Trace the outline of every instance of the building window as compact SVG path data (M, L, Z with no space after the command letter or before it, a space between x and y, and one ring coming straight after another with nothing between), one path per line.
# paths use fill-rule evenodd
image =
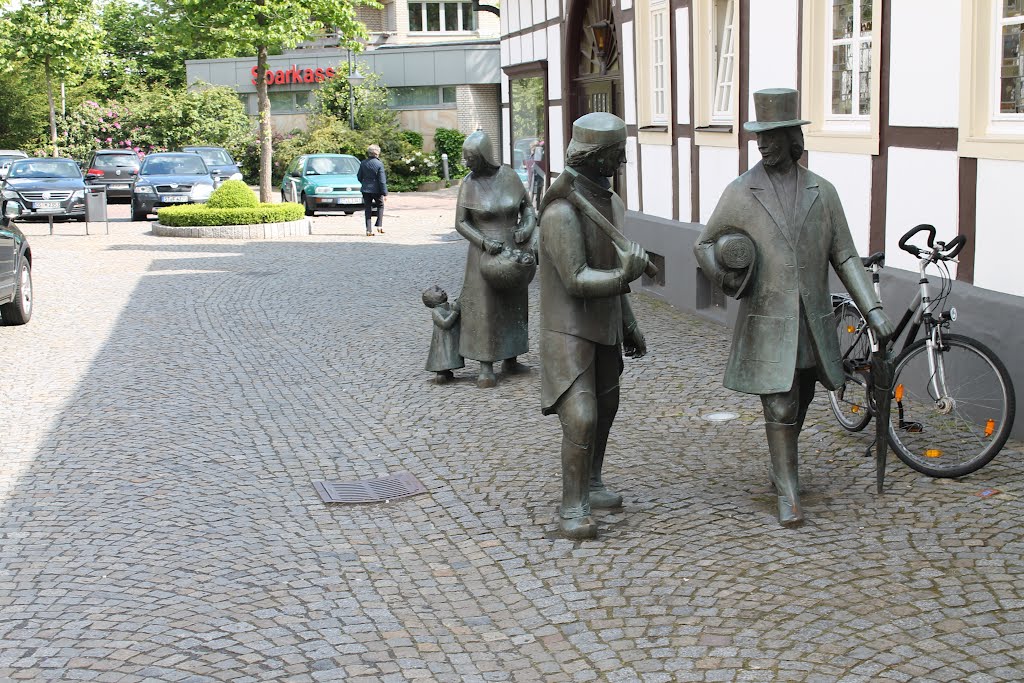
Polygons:
M831 86L830 113L836 117L867 117L871 110L871 71L872 31L873 27L872 0L833 0L829 26L830 46L829 50Z
M456 103L456 86L412 86L410 87L394 87L388 89L389 108L396 109L425 108L438 108L442 106L448 108Z
M716 0L713 7L714 12L715 42L714 49L715 53L714 96L712 119L713 123L731 123L733 118L732 106L735 65L735 23L734 19L735 5L734 0Z
M476 16L471 2L409 2L408 6L409 16L409 32L461 32L477 30Z
M1003 115L1017 115L1024 114L1024 52L1024 0L1000 0L1000 14L997 29L998 33L996 43L998 47L998 87L995 89L998 97L998 107L994 110Z
M270 102L271 114L307 113L313 95L312 91L291 91L289 92L270 92L268 95Z
M666 0L658 0L651 3L650 14L650 70L652 78L650 91L651 95L651 104L650 121L654 124L668 124L668 103L669 91L667 74L668 70L668 4Z

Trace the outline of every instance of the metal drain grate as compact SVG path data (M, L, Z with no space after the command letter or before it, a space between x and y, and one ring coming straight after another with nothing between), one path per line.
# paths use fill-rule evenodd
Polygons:
M356 504L377 503L424 493L427 489L410 473L401 473L390 477L350 482L313 481L314 486L324 503L345 503Z

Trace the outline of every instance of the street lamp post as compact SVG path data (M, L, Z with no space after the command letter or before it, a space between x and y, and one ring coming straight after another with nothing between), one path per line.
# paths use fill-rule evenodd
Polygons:
M352 53L348 53L348 76L347 80L349 84L349 109L350 129L355 130L355 125L354 108L355 104L354 89L366 78L358 72L358 67L353 66Z

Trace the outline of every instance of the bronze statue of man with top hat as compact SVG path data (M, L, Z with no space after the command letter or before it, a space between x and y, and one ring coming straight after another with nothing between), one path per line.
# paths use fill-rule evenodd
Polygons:
M620 507L623 497L607 489L601 477L608 436L619 404L619 376L623 368L622 354L640 358L647 348L628 301L629 283L651 267L644 249L620 235L625 205L611 189L609 179L625 160L626 127L621 119L609 113L590 113L576 120L567 150L565 171L552 183L541 204L539 251L540 279L540 352L543 414L558 413L563 433L561 450L563 494L559 513L561 534L574 539L593 538L598 533L590 509Z
M705 275L720 286L726 294L741 300L723 384L729 389L761 396L770 458L770 477L777 493L779 523L797 527L805 520L799 497L798 438L818 380L832 390L843 383L843 371L830 297L829 263L879 337L887 339L893 332L892 323L883 311L857 253L838 194L832 184L799 164L804 148L801 126L810 122L798 118L799 92L791 89L767 89L754 93L756 121L743 124L745 129L755 133L763 160L729 184L695 245L695 255Z

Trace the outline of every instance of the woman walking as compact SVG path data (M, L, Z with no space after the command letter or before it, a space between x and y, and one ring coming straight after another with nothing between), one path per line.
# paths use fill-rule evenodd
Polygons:
M367 158L361 163L357 173L357 178L361 184L361 190L363 198L366 236L374 236L371 226L371 218L376 206L376 228L378 233L383 233L382 224L383 216L384 198L387 194L386 174L383 163L379 159L381 151L379 145L373 144L368 147Z

